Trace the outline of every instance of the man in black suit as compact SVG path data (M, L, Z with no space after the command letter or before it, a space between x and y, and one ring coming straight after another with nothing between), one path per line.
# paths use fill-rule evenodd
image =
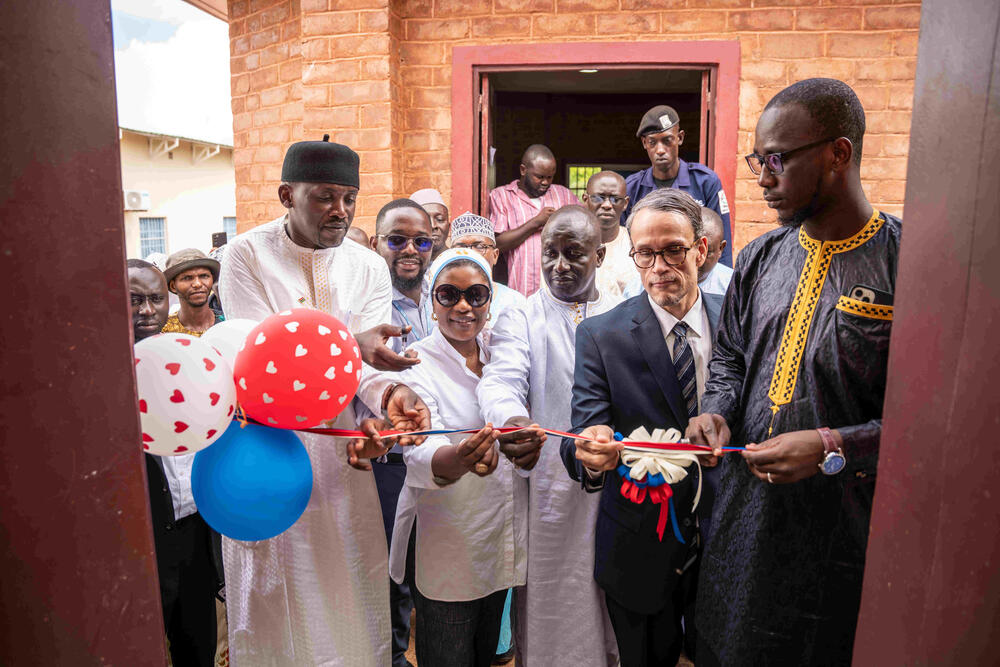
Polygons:
M698 414L698 402L705 383L722 297L698 291L698 268L705 261L708 243L702 232L700 205L687 194L676 189L659 189L637 203L626 225L633 245L632 255L646 291L603 314L586 320L577 328L575 373L572 402L572 430L587 439L563 439L561 455L569 474L589 491L602 491L596 530L595 579L606 594L607 606L616 635L623 667L675 666L683 644L681 618L692 595L693 565L698 555L698 529L692 506L700 472L691 465L686 478L672 486L676 526L659 533L660 506L647 497L638 505L622 495L623 477L618 471L623 444L613 440L615 431L627 435L639 427L684 430L690 417ZM702 465L715 465L711 458Z
M193 506L193 500L181 501L185 514L177 519L175 498L190 495L172 492L179 482L166 472L162 458L146 454L145 458L163 615L173 666L214 666L217 636L215 596L222 584L221 547L219 535L208 526ZM168 314L167 284L164 275L155 266L141 260L128 260L127 264L134 336L134 343L159 333L166 322Z

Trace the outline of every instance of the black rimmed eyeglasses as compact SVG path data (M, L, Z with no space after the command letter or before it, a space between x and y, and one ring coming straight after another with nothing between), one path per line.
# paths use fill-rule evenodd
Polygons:
M656 251L649 249L632 250L629 254L638 268L645 269L651 268L655 263L657 255L662 257L665 263L670 266L679 266L685 261L687 253L692 247L678 246L669 246L671 247Z
M780 175L783 171L783 161L793 154L805 150L827 143L834 141L840 137L831 137L789 150L781 152L762 155L754 153L745 156L746 161L751 171L755 175L760 175L763 167L766 166L772 175Z

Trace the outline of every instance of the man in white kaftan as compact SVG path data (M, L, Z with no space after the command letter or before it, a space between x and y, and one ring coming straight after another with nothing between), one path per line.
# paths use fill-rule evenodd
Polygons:
M348 466L343 439L299 432L313 467L313 491L304 514L287 531L271 539L252 543L223 539L229 621L230 656L234 665L314 665L356 667L382 667L390 663L390 633L386 542L373 475ZM390 321L391 283L384 260L354 243L341 243L353 217L357 188L357 156L348 148L324 141L295 143L286 155L279 195L289 214L238 236L230 243L220 281L223 300L231 317L261 320L277 312L298 307L318 308L337 317L356 334ZM392 381L365 365L357 398L335 420L334 427L355 428L355 408L360 399L378 415Z
M526 307L506 310L494 324L490 346L491 360L486 366L477 393L484 419L494 424L526 426L533 423L559 430L569 429L574 367L575 331L582 319L611 310L621 299L597 292L594 273L603 255L597 221L581 207L566 207L553 214L542 233L542 272L546 286L528 298ZM594 529L599 500L570 479L560 459L558 444L548 443L541 446L529 475L528 558L526 587L517 591L516 640L519 665L549 667L564 665L603 667L617 663L616 641L605 609L604 596L594 580ZM530 447L518 449L505 446L501 438L501 451L526 468L531 466Z

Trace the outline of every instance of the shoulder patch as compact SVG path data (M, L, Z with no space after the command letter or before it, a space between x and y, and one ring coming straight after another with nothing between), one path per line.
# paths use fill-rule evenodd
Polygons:
M723 189L719 189L718 193L719 207L721 215L729 214L730 211L725 193Z

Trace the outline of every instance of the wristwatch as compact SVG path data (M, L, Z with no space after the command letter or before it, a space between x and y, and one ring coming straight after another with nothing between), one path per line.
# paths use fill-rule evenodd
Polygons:
M824 444L825 454L824 458L818 465L822 473L826 475L834 475L841 472L847 463L842 450L838 445L829 428L825 427L817 428L817 430Z

